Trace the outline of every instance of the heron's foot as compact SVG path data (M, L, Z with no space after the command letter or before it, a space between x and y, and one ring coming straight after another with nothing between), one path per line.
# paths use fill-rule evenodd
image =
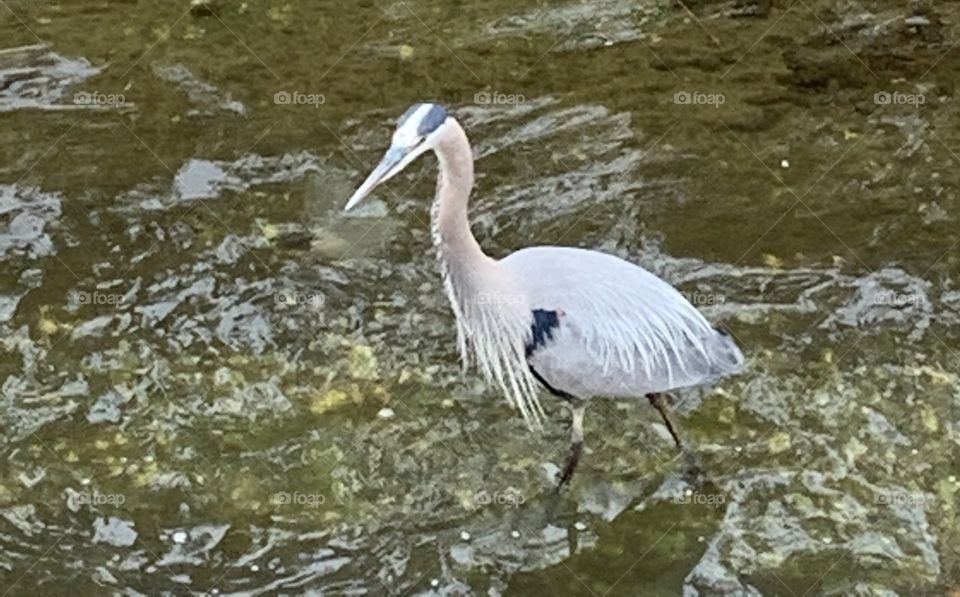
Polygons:
M557 475L559 481L555 491L560 492L564 486L568 484L574 473L582 454L583 444L582 440L571 443L568 455L563 469Z
M707 481L707 474L705 470L701 456L695 451L685 447L680 450L680 456L684 464L682 476L690 485L695 487L700 485Z
M675 422L669 407L668 396L664 394L654 393L646 395L649 401L660 414L664 424L671 435L678 450L679 456L684 463L683 478L695 487L707 480L707 474L700 454L693 449L685 442L681 440L678 431L679 426Z

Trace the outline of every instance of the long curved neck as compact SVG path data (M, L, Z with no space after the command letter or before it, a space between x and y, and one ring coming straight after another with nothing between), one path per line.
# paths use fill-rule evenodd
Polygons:
M465 368L473 359L487 378L497 384L508 398L534 426L539 425L542 410L537 400L535 383L526 359L526 347L529 343L531 312L520 287L501 264L485 254L472 234L468 223L467 206L473 182L473 155L466 134L456 121L450 117L444 124L434 148L438 157L440 174L437 191L432 210L432 229L446 291L455 315L458 347Z
M467 136L457 121L450 119L445 125L444 133L440 136L435 151L438 158L440 173L436 195L432 210L433 241L443 260L468 267L481 262L489 261L471 232L468 219L468 200L474 182L473 155Z

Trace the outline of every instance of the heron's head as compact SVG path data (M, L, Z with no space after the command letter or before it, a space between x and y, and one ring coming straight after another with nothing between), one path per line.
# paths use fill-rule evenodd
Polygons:
M365 198L379 184L386 181L401 171L422 154L434 148L441 129L449 117L447 110L441 105L430 103L418 103L410 107L399 119L389 148L380 162L350 198L343 210L349 210Z

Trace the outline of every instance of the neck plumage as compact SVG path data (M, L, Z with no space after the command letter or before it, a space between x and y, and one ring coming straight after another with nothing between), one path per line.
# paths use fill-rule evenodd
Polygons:
M440 173L437 191L431 213L433 241L436 246L445 288L456 318L458 345L464 367L473 359L488 380L494 381L512 404L518 408L529 425L538 427L543 413L536 396L536 383L527 365L525 349L530 331L531 311L521 291L496 261L484 253L470 230L467 206L473 183L473 155L465 132L455 120L448 119L435 147Z
M439 252L440 259L449 266L471 268L491 261L484 253L470 230L468 218L468 202L474 179L472 151L464 130L455 120L451 120L444 135L439 140L436 149L440 172L435 200L432 209L433 241Z

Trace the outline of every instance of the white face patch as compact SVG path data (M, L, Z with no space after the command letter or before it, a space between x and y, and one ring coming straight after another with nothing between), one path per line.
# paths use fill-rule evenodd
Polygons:
M392 146L397 147L410 147L416 144L420 138L419 130L421 122L434 107L432 104L422 104L414 113L410 115L394 133L392 139Z

